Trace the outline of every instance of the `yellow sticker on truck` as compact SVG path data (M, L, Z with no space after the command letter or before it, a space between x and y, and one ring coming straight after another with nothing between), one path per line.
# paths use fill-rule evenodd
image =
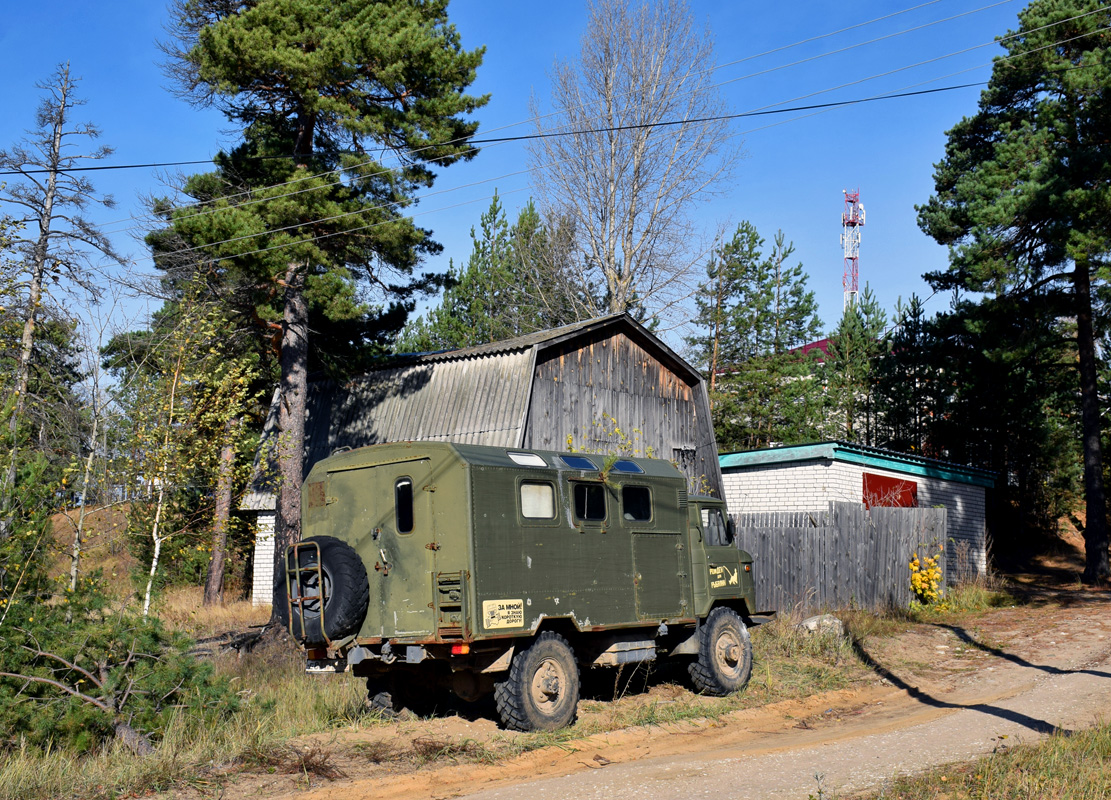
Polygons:
M522 599L499 599L482 601L482 610L483 627L488 630L492 629L524 627L524 603Z
M730 570L724 566L712 566L709 568L710 582L710 587L713 589L723 588L727 586L738 586L739 570Z

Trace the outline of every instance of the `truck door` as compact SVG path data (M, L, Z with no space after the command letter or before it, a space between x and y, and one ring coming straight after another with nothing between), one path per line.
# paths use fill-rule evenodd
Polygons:
M741 580L740 571L740 554L734 543L722 509L717 506L703 505L700 509L700 517L707 562L707 579L710 597L725 596L736 596L740 591Z
M427 458L331 473L331 491L349 513L332 515L337 524L342 524L348 531L336 531L337 535L349 541L357 540L356 548L365 558L370 586L370 604L365 629L372 635L387 637L427 635L433 631L432 611L428 607L432 574L435 570L436 536L432 503L433 493L427 489L430 482L430 467Z
M672 619L688 616L688 600L685 596L688 583L689 556L682 532L681 518L675 514L669 514L653 499L652 492L660 488L628 483L621 486L619 493L619 512L621 525L628 531L632 543L637 614L639 619Z

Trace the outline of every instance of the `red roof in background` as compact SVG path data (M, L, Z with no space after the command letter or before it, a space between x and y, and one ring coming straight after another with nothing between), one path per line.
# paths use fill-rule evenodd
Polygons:
M813 342L809 343L793 349L788 352L797 352L805 355L809 354L812 350L817 349L823 354L819 357L823 360L829 356L830 338L824 338Z

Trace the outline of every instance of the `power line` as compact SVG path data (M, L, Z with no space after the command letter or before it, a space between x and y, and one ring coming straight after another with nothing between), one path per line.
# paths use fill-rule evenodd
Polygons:
M935 4L941 0L931 0L927 2L830 32L798 41L706 69L697 74L710 74L724 68L827 38L852 30L866 26ZM715 88L730 83L783 69L820 58L841 53L863 46L945 22L1004 4L1013 0L1001 0L995 3L973 10L857 44L848 46L835 51L737 78L730 79L707 88ZM270 188L276 188L343 172L373 163L369 160L360 164L302 177L264 187L258 187L248 191L226 196L210 201L205 201L174 207L179 208L193 207L220 200L226 201L239 196L248 195ZM211 160L197 160L126 165L100 165L85 167L76 167L62 171L67 172L166 167L212 163ZM496 144L540 137L535 135L523 137L509 137L489 139L469 140L469 144ZM535 117L496 128L491 133L531 122L535 123L552 116L566 112L566 110ZM313 191L324 187L314 186L283 195L258 199L253 202L264 202L309 191ZM415 155L427 149L455 144L468 140L461 138L438 145L431 145L411 151L408 155ZM0 172L0 176L11 174L33 174L49 172L47 169L6 172ZM464 153L417 161L416 163L432 163L466 154ZM251 160L277 159L282 160L292 158L295 156L251 156ZM132 216L121 221L138 220L144 218L154 220L153 214L138 218ZM385 174L395 170L386 169L378 171L375 175ZM133 226L115 231L117 233L135 229ZM577 107L581 109L587 107L585 103ZM117 223L105 223L111 225Z
M541 138L549 136L583 135L606 132L618 132L626 130L665 128L714 121L759 117L806 111L822 112L839 107L946 92L987 85L987 80L949 86L898 92L841 101L833 101L786 108L767 107L746 112L692 119L662 121L584 130L556 132L515 137L500 137L484 141L497 143L517 141L527 138ZM403 203L389 202L328 217L297 223L279 228L178 249L162 254L166 256L180 255L272 234L382 210ZM520 175L533 170L526 169L430 193L424 197L443 194ZM814 93L809 96L834 90L944 59L949 56L942 56ZM235 255L239 257L294 245L342 234L335 232ZM1057 46L1090 35L1086 33L1015 55L1022 55ZM346 232L353 232L391 223L394 219L355 228ZM959 54L984 45L955 52ZM983 64L963 71L980 68ZM1008 55L1003 60L1013 57Z
M708 117L703 118L680 120L668 120L652 123L644 123L633 125L608 127L584 130L564 131L560 131L545 133L539 133L510 137L492 137L470 140L475 144L499 144L534 139L565 135L582 135L592 133L611 131L616 132L624 130L651 128L662 128L720 120L739 119L749 117L757 117L777 114L794 113L802 111L815 111L819 113L835 108L845 106L891 99L944 92L984 85L985 82L975 82L961 85L945 87L909 92L902 92L892 93L865 98L860 98L851 100L839 101L786 108L776 109L775 106L785 102L791 102L791 100L782 101L779 103L759 109L733 114ZM392 202L387 202L377 206L364 208L355 211L320 219L300 223L282 228L269 230L267 231L226 240L218 241L172 251L166 255L178 254L192 252L200 250L206 247L213 247L260 236L320 223L334 221L341 218L363 214L370 213L376 210L381 210L393 206L400 205L400 203ZM859 80L822 90L797 98L792 98L795 100L813 96L860 83L897 72L909 69L956 55L995 43L994 41L969 48L915 64L900 68ZM475 182L461 186L453 187L426 195L425 197L456 191L482 184L504 179L508 177L513 177L527 172L530 170L520 170L515 172L493 178ZM269 187L260 187L252 191L257 191L264 190L268 188L278 188L282 186L310 179L310 178L303 177L292 181L276 184ZM1110 6L1105 6L1095 11L1089 12L1052 24L1057 25L1085 16L1096 13ZM801 43L819 38L823 38L838 32L834 32L820 37L813 37L809 40L804 40L794 45L790 45L771 51L766 51L769 53L795 46ZM273 197L261 198L255 201L249 202L263 202L284 197L289 195L278 195ZM874 42L898 34L893 34L887 37L879 37L879 39L874 39L856 46L860 46ZM206 211L198 212L198 214L205 213L212 213L223 210L225 208L216 208ZM365 229L374 225L358 227L345 232L352 232ZM248 255L254 252L259 252L277 248L273 247L236 255ZM308 189L299 190L288 194L294 194L304 191L310 191L321 187L311 187ZM321 237L339 235L345 231L331 232ZM170 165L174 164L199 163L210 163L208 162L172 162ZM341 170L334 170L314 177L324 176ZM744 76L740 78L731 79L725 83L746 78L751 76ZM950 17L943 20L939 20L938 22L948 21L957 17ZM523 123L515 123L502 128L508 128ZM111 167L103 166L99 166L95 169L106 169ZM383 174L393 170L382 170L379 174ZM911 30L916 30L926 26L919 26ZM1013 37L1005 37L1000 41L1004 41ZM973 12L966 12L966 14L955 15L959 17ZM247 204L239 204L233 207L240 207ZM291 246L296 243L290 243L282 246ZM377 224L387 224L393 221L388 221L385 223L374 223ZM279 156L271 158L284 158L283 156ZM191 207L195 207L202 204L195 204ZM850 48L843 48L840 52ZM813 116L813 114L808 114L804 116ZM241 194L250 194L250 192L245 192ZM181 208L188 208L192 206L185 206ZM1044 27L1051 27L1051 25L1041 26ZM430 159L429 162L433 161L438 159ZM983 8L989 8L993 6L986 6ZM861 23L861 25L869 24L871 23ZM730 64L738 63L740 62L730 62ZM969 69L975 69L980 67L974 67ZM942 78L935 78L934 80L939 80ZM793 119L799 119L803 117L797 117ZM224 200L229 198L217 198ZM144 166L142 165L130 165L133 166ZM992 5L998 5L1001 3L996 3ZM919 8L923 6L917 6L914 8ZM445 157L456 157L454 155ZM878 19L883 19L887 17L882 17ZM851 27L861 27L859 25ZM456 206L451 206L447 208L452 208ZM303 241L312 241L311 240L300 240ZM1073 37L1073 39L1078 38L1082 37ZM850 30L848 28L841 30ZM784 66L792 66L792 64ZM1049 46L1054 46L1058 43ZM1071 39L1064 41L1071 41ZM888 16L894 16L894 14Z
M650 128L662 128L721 119L734 119L781 114L820 109L825 110L837 107L951 91L972 87L986 85L985 81L863 98L779 109L772 109L748 112L691 120L677 120L658 123L649 123L577 132L584 133ZM397 203L387 203L381 205L360 209L331 217L316 219L265 231L178 249L160 255L167 256L180 255L285 231L384 209ZM236 258L284 248L393 223L396 220L387 220L341 231L326 233L299 240L227 256ZM493 178L486 179L466 185L443 190L434 194L446 193L522 174L533 170L527 169ZM433 211L445 210L477 201L472 200ZM508 194L525 190L522 188L501 193ZM516 137L508 137L503 141L515 141Z
M772 108L783 103L792 102L861 83L881 77L1003 42L1016 37L1095 14L1111 7L1103 6L1095 10L1026 31L1021 34L1013 34L968 48L914 64L796 97L763 107ZM898 32L823 54L747 75L723 81L708 88L718 88L724 85L840 53L959 18L1004 4L1013 0L1001 0L995 3ZM802 44L822 39L846 31L861 27L933 4L939 0L926 3L852 26L783 46L708 69L699 74L711 73L719 69L769 54L792 48ZM220 201L226 201L242 196L248 196L257 192L307 181L367 165L373 162L367 161L344 168L335 169L309 176L303 176L295 179L205 201L177 206L170 210L193 208ZM470 140L470 144L480 144L495 145L545 137L557 134L553 132L548 134L532 134L513 137L493 137ZM241 207L325 188L321 186L313 186L283 194L251 200L236 205ZM491 132L512 128L530 121L535 122L562 112L549 114L495 128ZM466 154L455 154L417 161L413 163L432 163ZM373 177L394 172L394 168L385 168L364 177ZM443 145L430 145L410 152L409 155L414 155L424 150ZM588 133L593 131L564 131L567 135ZM223 209L218 207L202 213L215 213ZM445 144L454 144L465 140L457 139ZM114 232L134 230L135 226ZM581 104L577 109L585 108L586 104ZM273 158L288 158L283 155ZM140 219L133 216L127 219ZM478 148L471 148L473 153Z

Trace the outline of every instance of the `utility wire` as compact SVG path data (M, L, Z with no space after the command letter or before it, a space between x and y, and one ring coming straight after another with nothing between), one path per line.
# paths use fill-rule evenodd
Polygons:
M838 107L892 99L950 91L983 85L986 82L980 82L964 84L953 86L908 92L902 92L857 99L799 106L783 109L777 109L774 107L784 103L829 92L852 85L920 66L977 49L995 43L995 39L993 42L989 42L922 62L875 75L845 84L787 100L758 109L740 113L707 117L703 118L680 120L669 120L653 123L644 123L633 125L601 128L585 130L563 131L549 132L510 137L492 137L481 139L472 139L473 144L498 144L532 139L545 138L553 136L570 135L580 135L594 133L611 131L615 132L625 130L649 128L660 128L673 127L679 125L695 124L705 122L763 116L774 114L791 113L803 111L815 111L822 113L827 110ZM298 228L309 225L334 221L346 217L369 213L377 210L381 210L393 206L404 206L409 204L406 202L402 203L396 202L388 202L378 206L365 208L343 214L328 217L296 224L255 234L251 234L220 241L208 243L191 247L178 249L165 254L168 255L180 254L197 251L207 247L213 247L270 234ZM239 256L248 255L259 252L264 252L282 247L286 247L320 238L325 238L350 232L355 232L379 225L384 224L391 224L393 220L375 223L367 226L362 226L345 231L331 232L319 236L309 240L300 240L300 242L293 242L238 254ZM529 172L531 170L526 169L487 179L460 186L454 187L424 195L426 197L447 193L473 187L481 184L512 177ZM769 53L793 47L806 42L832 35L841 31L836 31L831 33L816 37L769 51L766 51ZM1095 11L1089 12L1052 24L1057 25L1092 14L1098 13L1109 6L1105 6ZM773 70L767 70L752 75L731 79L722 83L727 83L766 73ZM261 188L276 188L299 181L308 180L304 177L293 181L287 182L283 184L275 184L271 187L258 187ZM854 46L861 46L885 39L898 34L891 34L891 35L871 40ZM966 12L963 14L957 15L929 24L936 24L942 22L951 20L974 12ZM258 200L248 202L262 202L283 197L289 195L276 195L278 196L267 198L261 198ZM209 162L173 162L167 165L198 163L211 163ZM783 66L785 67L812 60L821 56L811 58ZM289 194L295 194L304 191L314 190L321 187L311 187L308 189L304 189ZM113 167L105 166L98 166L85 169L108 169ZM216 209L212 209L207 212L198 212L198 214L207 213L224 210L222 207ZM438 211L456 207L463 204L458 204L440 209L433 210ZM917 30L930 25L922 25L908 30ZM133 167L146 166L163 166L156 164L154 165L128 165ZM322 173L319 177L342 170L335 170L327 173ZM523 123L515 123L502 128L509 128ZM853 48L848 47L834 52L838 53ZM812 114L808 114L793 119L799 119L814 115ZM989 8L1002 3L996 3L983 8ZM749 59L742 59L729 64L734 64ZM854 27L860 27L869 23L862 23ZM1013 37L1004 37L998 41L1002 41ZM512 193L520 190L513 190L513 192L503 192L502 194ZM973 67L968 70L964 70L965 72L980 67ZM1072 38L1080 38L1090 34L1083 34L1082 36ZM1055 46L1064 42L1058 42L1051 46ZM392 170L382 170L383 174ZM245 204L236 205L235 207L240 207ZM1027 34L1033 31L1027 31L1023 34ZM283 155L275 158L285 158ZM1041 26L1044 27L1051 27L1051 25ZM943 78L935 78L934 80L939 80ZM748 58L754 58L758 56L752 56ZM784 122L794 121L792 120L786 120ZM420 212L422 214L432 212ZM1072 39L1064 40L1065 41L1072 41ZM917 6L914 8L919 8L923 6ZM880 19L884 19L888 17L881 17ZM774 123L777 125L785 123ZM764 128L757 128L756 130L760 130ZM229 198L218 198L225 200ZM185 209L191 206L184 206ZM929 3L922 5L931 5ZM840 30L849 30L850 28ZM260 189L256 189L252 191L257 191ZM894 14L888 16L896 16ZM1010 0L1003 0L1007 2Z
M702 120L672 121L661 123L634 125L603 129L616 131L637 128L660 128L715 119L732 119L780 114L819 109L827 110L832 108L871 102L944 92L985 85L986 81L864 98L779 109L762 110L709 118ZM308 221L266 231L178 249L159 255L166 256L180 255L262 236L384 209L391 205L403 205L399 203L389 203L345 213L331 217ZM397 220L387 220L340 231L330 232L299 240L215 258L237 258L294 246L348 233L352 233L393 223ZM531 172L531 168L437 192L445 193ZM490 198L489 196L437 209L415 213L411 217L449 209ZM508 192L500 192L499 196L521 191L528 187L522 187Z
M834 101L782 108L767 106L751 111L693 119L673 120L564 132L556 132L515 137L501 137L486 141L502 143L551 136L579 135L630 130L665 128L714 121L749 118L807 111L823 111L840 107L946 92L987 85L987 80L949 86L898 92L840 101ZM378 205L362 208L336 215L218 241L176 249L163 254L167 256L180 255L272 234L374 212L397 206L405 207L412 201L400 202L387 202ZM435 196L517 176L538 169L547 168L556 164L546 164L539 167L525 169L430 193L423 197ZM950 56L942 56L817 92L799 99L835 90L941 60ZM290 246L338 234L332 232L328 234L234 255L238 257ZM1016 55L1022 55L1057 46L1092 34L1085 33ZM379 225L392 224L393 219L351 229L350 233ZM949 55L961 54L985 45L979 45ZM982 64L961 71L965 72L988 65ZM935 78L925 83L944 78Z
M722 69L870 25L888 19L935 4L941 0L931 0L915 6L875 18L871 20L774 48L749 56L709 68L694 74L710 74ZM726 84L765 74L888 39L982 11L1013 0L1001 0L986 6L846 47L827 53L718 83L706 88L717 88ZM225 201L271 188L279 188L372 164L374 160L368 160L359 164L294 179L211 200L177 206L172 209L195 207L221 200ZM125 165L100 165L68 169L64 172L166 167L212 163L212 159L204 160ZM412 156L431 148L466 142L470 144L495 144L539 137L533 136L496 139L472 139L460 138L438 145L430 145L410 151L407 155ZM491 130L495 132L525 124L538 122L549 117L564 114L565 110L508 124ZM258 199L250 202L263 202L308 191L314 191L325 187L313 186L283 195ZM465 155L465 152L418 161L413 163L432 163ZM144 219L154 220L157 216L148 214L137 218L133 216L105 224L110 226L121 222ZM8 174L30 174L50 171L44 169L9 172L0 172L0 176ZM288 159L294 156L253 156L252 160L279 159ZM390 169L384 169L363 178L368 178L394 171ZM136 228L132 227L113 231L119 234ZM576 108L581 109L589 105L584 103Z
M977 9L952 16L864 42L827 53L748 75L730 79L706 88L716 88L720 86L771 72L831 55L837 54L863 46L945 22L1013 1L1011 0L1000 0L1000 1ZM836 31L772 49L759 54L740 59L705 70L699 74L711 73L719 69L769 54L792 48L802 44L822 39L846 31L861 27L933 4L939 0L932 1L881 17ZM212 200L178 206L171 210L199 207L207 203L226 202L237 197L294 184L365 166L373 162L368 161L345 168L328 171L311 176L304 176L288 181L217 198ZM489 137L469 140L469 144L497 145L514 142L560 135L559 131L552 132L531 134L513 137ZM238 208L317 190L328 187L316 185L269 197L258 198L235 204ZM771 108L781 104L829 92L850 85L867 81L879 76L874 76L861 80L794 98L782 101L763 108ZM563 111L520 122L513 123L491 130L494 132L518 126L527 122L535 122ZM453 154L415 162L416 163L432 163L466 154L466 150L461 154ZM396 171L394 169L384 168L362 177L366 179ZM217 206L197 213L198 216L204 214L217 213L225 209L225 206ZM571 130L561 132L565 135L589 133L597 131ZM132 230L142 229L142 226L132 226L127 228L120 229L111 232L120 233ZM686 123L713 121L711 118L704 120L687 120ZM901 69L907 69L930 62L921 62ZM133 216L120 221L134 220L137 222L141 219ZM939 60L959 53L952 53L934 60ZM429 148L421 148L410 153L414 154ZM994 43L994 40L979 46L988 46ZM154 219L153 215L144 215L146 219ZM479 148L471 147L471 152L477 152ZM459 139L448 143L455 143L466 140ZM578 109L585 108L586 104L581 104ZM283 155L275 158L285 158ZM896 72L901 70L892 70ZM115 223L106 223L110 225Z
M773 108L784 103L797 101L907 70L1006 41L1015 37L1058 25L1098 13L1111 7L1108 5L1067 19L1041 26L1019 34L1013 34L934 58L843 84L785 100L761 108ZM771 72L851 50L863 46L969 15L1012 1L1002 0L1001 1L967 12L870 40L823 54L747 75L729 79L707 88L716 88L731 83L766 74ZM231 200L237 197L294 184L368 165L374 162L368 161L345 168L335 169L309 176L304 176L288 181L257 188L236 194L228 195L211 200L177 206L171 210L199 207L208 203ZM561 135L569 135L600 132L607 130L622 130L619 128L585 130L559 130L546 133L539 133L510 137L489 137L469 140L469 144L497 145ZM763 53L730 62L704 71L709 72L765 55L794 47L802 44L831 36L841 32L860 27L938 2L937 0L863 23L770 50ZM291 192L263 198L259 198L236 204L237 208L326 188L321 186L312 186ZM555 114L549 114L529 120L513 123L490 130L494 132L518 126L531 121L535 122ZM433 163L467 154L465 150L462 154L455 154L422 160L413 163ZM363 177L370 178L396 171L396 168L384 168ZM431 145L410 152L410 156L432 147L444 145ZM685 123L711 121L715 118L685 120ZM225 207L217 207L197 214L208 213L217 213ZM123 232L139 228L135 226L114 231ZM133 216L119 221L142 220ZM458 139L447 143L451 144L466 140ZM283 155L268 158L289 158ZM471 152L477 152L478 148L471 148ZM581 104L578 109L584 108L586 104ZM154 219L150 214L144 218Z

